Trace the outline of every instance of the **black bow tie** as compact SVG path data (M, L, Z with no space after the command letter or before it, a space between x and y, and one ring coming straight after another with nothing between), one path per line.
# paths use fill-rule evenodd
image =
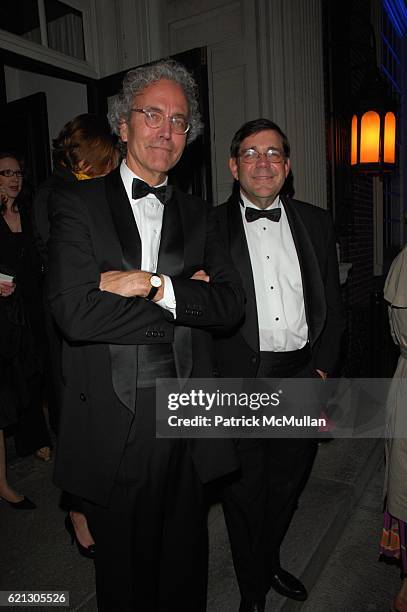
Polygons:
M279 222L281 215L281 208L276 208L268 210L263 210L257 209L250 207L245 207L245 216L247 221L250 222L254 221L260 218L266 218L270 220L270 221Z
M139 179L134 178L132 184L132 199L139 199L145 196L150 193L154 194L161 203L164 204L170 200L172 193L172 186L151 187L145 182Z

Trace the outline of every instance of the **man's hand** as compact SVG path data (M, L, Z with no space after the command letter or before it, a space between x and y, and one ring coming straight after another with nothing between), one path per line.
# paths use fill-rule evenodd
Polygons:
M326 380L328 376L327 372L321 371L323 370L316 369L316 371L320 377L324 380Z
M206 270L201 269L194 273L191 277L192 278L190 279L203 281L208 283L210 282L210 278L205 271Z
M132 270L130 271L110 271L102 273L99 287L101 291L105 291L119 295L123 297L147 297L151 289L150 278L152 273L139 270ZM164 281L157 293L152 301L155 302L159 301L164 296Z
M15 283L5 282L0 282L0 297L8 297L14 292L16 287Z

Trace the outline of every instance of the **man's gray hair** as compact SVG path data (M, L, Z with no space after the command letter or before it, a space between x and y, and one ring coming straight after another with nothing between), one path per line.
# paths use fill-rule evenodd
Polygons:
M199 110L197 84L192 76L183 65L171 59L166 59L131 70L124 77L122 89L112 100L110 109L108 113L108 119L113 132L120 137L120 124L124 121L128 124L131 114L131 109L134 103L134 96L140 93L150 84L164 79L175 81L181 86L187 99L189 110L188 121L191 126L187 134L187 143L191 143L201 132L203 127Z

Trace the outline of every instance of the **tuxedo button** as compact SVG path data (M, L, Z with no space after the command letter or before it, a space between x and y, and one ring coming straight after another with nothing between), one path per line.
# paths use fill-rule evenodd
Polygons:
M203 311L199 310L200 311L197 311L198 316L202 316L203 315Z
M147 330L145 334L147 337L151 337L152 333L149 329L148 332Z
M152 330L152 336L154 337L158 337L158 333L155 329L153 332Z
M255 356L254 355L251 359L252 363L256 363L257 361L257 357Z
M84 393L80 393L80 397L79 395L81 401L85 402L87 398L86 397Z
M164 331L160 331L159 334L160 337L164 337L165 334Z
M212 374L213 377L220 377L220 373L219 370L215 369L213 369Z

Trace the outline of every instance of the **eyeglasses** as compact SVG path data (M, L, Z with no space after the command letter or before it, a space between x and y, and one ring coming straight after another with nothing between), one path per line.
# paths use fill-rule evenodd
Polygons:
M172 128L176 134L182 135L187 133L190 128L190 125L185 118L181 115L166 116L160 111L156 109L132 108L131 111L141 113L143 113L145 118L145 122L148 127L154 128L158 128L162 126L166 117L170 120Z
M280 150L272 148L267 149L266 151L262 153L253 148L250 148L239 152L238 157L245 163L253 163L258 161L261 157L265 156L266 160L273 163L280 163L285 161L286 157Z
M0 171L0 175L4 176L9 178L15 176L18 178L22 178L23 176L23 171L19 170L16 170L7 169Z

